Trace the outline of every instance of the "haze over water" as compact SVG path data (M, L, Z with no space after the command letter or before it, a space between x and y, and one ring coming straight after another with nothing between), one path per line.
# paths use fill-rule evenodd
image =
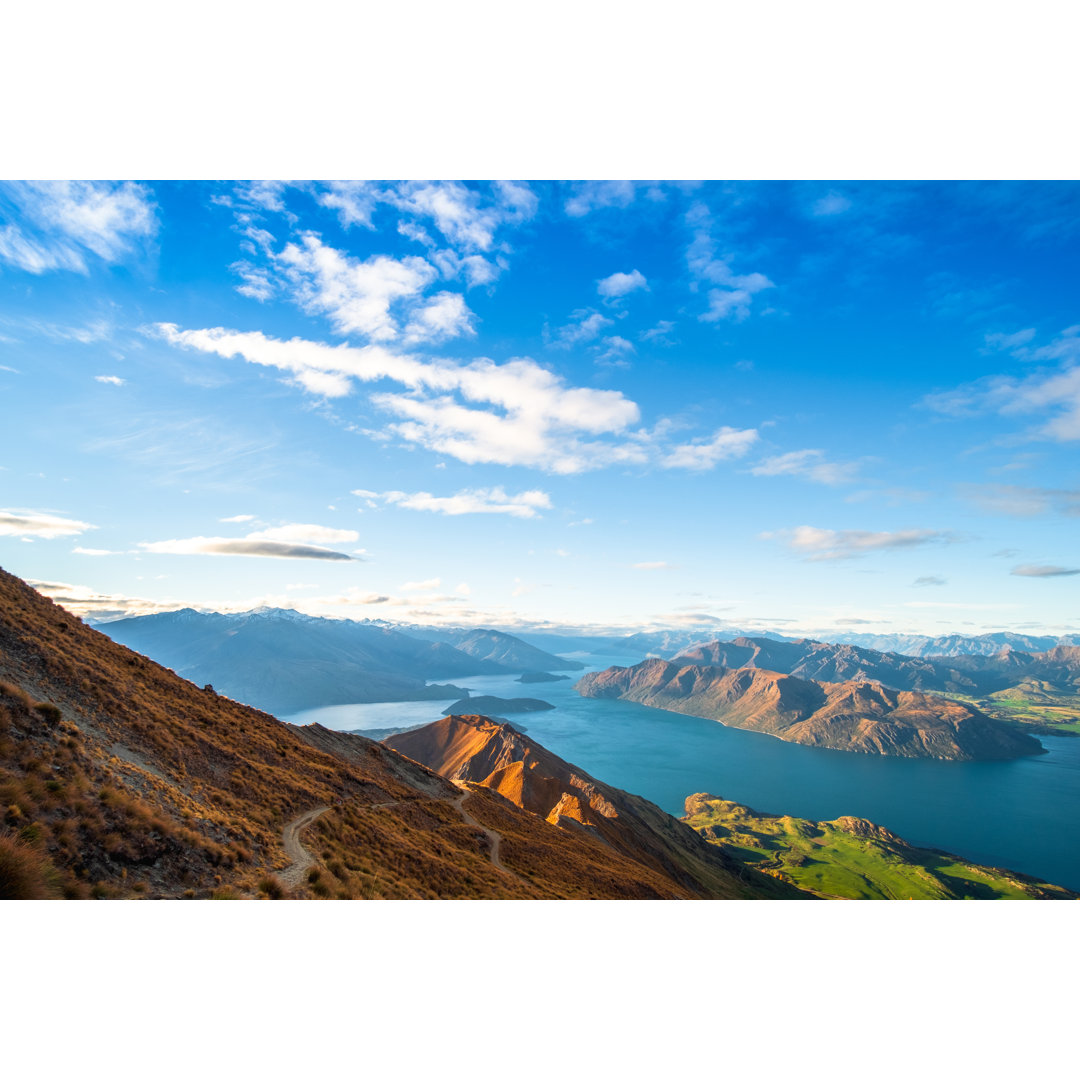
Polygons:
M747 804L756 810L828 821L844 814L866 818L891 830L913 844L944 849L981 864L1010 868L1080 891L1080 852L1071 823L1080 820L1080 737L1039 737L1048 753L1006 762L959 762L895 758L806 747L703 719L624 702L580 697L572 688L583 672L556 683L520 684L514 674L463 679L474 695L539 698L556 706L554 710L507 717L545 747L601 780L647 798L675 816L682 816L685 797L699 791ZM285 718L294 723L318 723L337 730L358 730L417 725L437 719L449 701L360 704L310 710ZM590 671L634 662L624 656L575 655Z

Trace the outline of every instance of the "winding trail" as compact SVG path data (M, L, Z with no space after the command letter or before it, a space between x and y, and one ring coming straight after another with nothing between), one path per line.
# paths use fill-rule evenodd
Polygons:
M301 884L305 873L315 862L315 858L300 842L300 833L329 810L331 806L319 806L303 813L285 824L282 834L282 843L286 854L292 860L289 866L278 872L277 876L284 886L290 890ZM464 809L464 804L472 792L460 782L454 781L462 793L455 799L433 799L432 801L448 803L456 809L466 825L483 833L488 840L490 861L498 871L527 885L532 884L506 866L500 857L501 834L483 825ZM389 808L400 804L403 800L365 805L363 809Z
M304 873L315 861L314 856L300 843L299 834L331 808L328 806L321 806L305 812L286 824L283 829L282 838L284 850L292 861L288 867L276 875L288 889L292 889L301 882Z
M467 812L463 805L466 799L471 795L471 791L459 783L463 793L451 803L458 811L466 825L476 828L485 834L490 844L490 859L493 866L503 873L526 884L531 884L503 864L500 856L501 834L484 826Z

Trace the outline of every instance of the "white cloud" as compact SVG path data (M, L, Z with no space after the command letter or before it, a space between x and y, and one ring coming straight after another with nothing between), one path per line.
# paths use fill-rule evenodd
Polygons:
M244 523L254 520L254 515L246 514L240 514L230 517L219 519L220 523Z
M399 209L418 217L430 219L450 244L464 251L489 251L493 246L497 229L504 223L520 223L532 217L538 205L537 198L527 185L508 181L496 181L492 186L490 198L485 198L481 192L457 182L407 182L387 191L385 197Z
M632 343L624 338L616 335L603 338L597 347L597 362L620 367L630 366L626 357L636 351Z
M93 378L100 383L118 386L124 385L126 380L120 377L113 375L98 375Z
M504 514L520 518L535 518L539 510L550 509L552 505L548 494L539 490L532 490L509 496L501 486L488 489L464 490L450 496L438 497L426 492L407 493L398 491L383 492L379 497L388 504L401 506L408 509L434 512L452 516L468 514Z
M813 482L833 486L853 482L858 467L855 463L840 464L824 461L824 451L817 449L804 449L783 454L764 459L749 469L753 475L764 476L776 476L787 475L803 477Z
M875 551L898 549L952 541L957 538L949 532L922 529L874 532L855 530L830 530L803 525L790 530L781 530L761 533L758 538L783 542L793 551L805 555L808 562L857 557Z
M618 272L597 281L597 292L606 299L613 299L621 297L640 289L648 289L646 278L635 269L628 273Z
M725 426L718 429L709 439L701 439L674 447L660 461L665 468L684 468L697 471L710 469L720 461L743 456L760 437L755 429L740 430Z
M340 222L343 228L358 225L368 228L373 228L371 219L377 204L379 191L378 185L368 181L329 181L324 188L316 194L316 200L322 206L337 210Z
M276 260L295 289L298 302L307 312L326 314L338 333L360 333L376 341L393 340L399 333L391 314L391 306L400 301L417 298L437 276L436 268L419 256L407 256L400 260L379 254L362 262L324 244L318 234L305 233L300 244L289 242Z
M148 552L162 554L191 554L313 559L335 561L352 561L352 556L317 546L287 543L279 541L198 536L192 538L139 543L139 547Z
M276 293L277 285L272 279L268 270L255 266L246 260L241 260L231 265L231 269L241 277L243 284L235 287L236 292L249 298L262 302L268 299Z
M248 534L247 539L252 540L262 539L287 542L319 544L353 542L359 540L359 533L353 530L332 528L311 524L290 523L282 526L267 528Z
M137 242L153 235L157 228L151 192L143 186L129 182L118 184L94 181L22 181L0 184L0 197L14 205L20 221L0 229L0 260L34 274L61 269L88 273L87 255L94 255L106 263L118 262L132 251Z
M458 336L475 336L476 332L472 324L473 315L459 293L443 292L436 294L428 304L416 310L405 332L405 342L410 343L426 341L435 342Z
M577 472L615 462L647 460L644 450L633 442L616 444L582 440L579 436L619 435L640 419L638 406L617 391L568 386L562 377L523 357L499 364L483 358L463 365L446 360L428 362L390 352L381 346L337 347L296 339L286 342L268 338L258 332L238 333L220 329L182 331L170 324L160 324L157 331L169 342L288 371L307 391L328 396L348 395L354 378L364 382L386 378L405 384L410 392L372 394L371 402L401 419L390 428L405 440L468 462L530 465L559 473Z
M90 556L107 556L124 554L124 552L105 549L87 548L79 546L72 549L72 553Z
M355 542L360 535L352 530L335 529L311 524L292 523L253 532L242 538L199 537L139 543L140 548L151 553L168 554L197 554L309 559L333 561L353 561L353 556L321 546L327 543Z
M96 526L50 513L21 509L0 509L0 536L15 536L23 538L34 538L49 539L65 536L74 536L95 528Z

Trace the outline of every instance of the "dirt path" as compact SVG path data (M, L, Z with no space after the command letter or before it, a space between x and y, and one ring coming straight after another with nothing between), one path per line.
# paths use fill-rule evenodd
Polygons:
M315 862L315 858L301 843L299 834L330 809L330 806L320 806L306 812L288 822L283 828L282 841L284 849L291 861L290 865L276 874L285 887L290 890L301 884L305 873ZM490 861L497 870L525 884L531 884L503 864L500 856L501 834L483 825L465 810L463 805L471 793L469 789L462 787L462 793L454 800L437 799L432 801L449 802L458 812L465 824L484 833L488 840ZM365 809L387 808L398 805L401 800L367 805Z
M460 796L452 802L466 824L480 830L487 836L490 846L490 859L494 867L503 873L524 883L530 884L503 864L500 856L501 834L484 826L465 810L463 804L469 798L471 791L465 787Z
M276 874L287 889L292 889L300 883L306 870L314 863L314 856L300 843L299 834L331 808L328 806L320 806L306 812L284 825L282 841L286 853L292 861L288 867Z

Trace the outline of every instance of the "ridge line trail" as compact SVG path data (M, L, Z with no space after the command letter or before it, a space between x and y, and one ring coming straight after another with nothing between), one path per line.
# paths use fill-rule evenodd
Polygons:
M284 825L282 833L282 842L286 855L292 860L288 866L276 874L279 880L290 890L301 883L304 873L315 862L315 858L300 842L300 833L332 808L327 804L304 812ZM436 799L432 801L447 802L457 810L465 824L482 832L488 838L490 861L497 870L525 884L531 884L502 863L499 851L502 839L501 834L483 825L464 809L464 802L472 793L464 787L461 794L455 799ZM402 800L364 805L363 809L387 808L399 804Z

